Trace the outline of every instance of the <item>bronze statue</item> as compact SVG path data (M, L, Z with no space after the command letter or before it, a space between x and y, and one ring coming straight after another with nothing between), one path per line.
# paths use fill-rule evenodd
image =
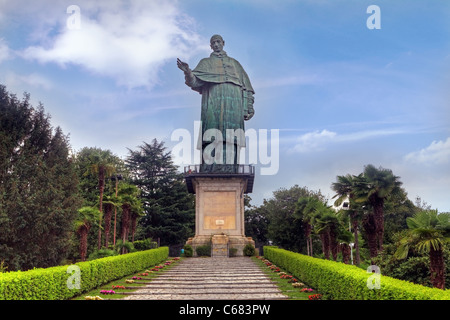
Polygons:
M202 128L198 148L202 150L202 161L211 164L209 156L215 156L215 152L222 149L222 157L215 157L214 164L238 165L239 157L239 149L245 146L244 121L252 118L254 114L253 104L254 100L254 92L247 74L239 62L227 55L223 48L225 43L221 35L213 35L210 40L212 52L209 58L202 59L194 70L190 69L188 64L177 58L177 66L185 73L185 84L202 95L201 108L201 114ZM214 141L219 141L218 132L222 133L222 144L221 148L214 148L211 155L207 147Z

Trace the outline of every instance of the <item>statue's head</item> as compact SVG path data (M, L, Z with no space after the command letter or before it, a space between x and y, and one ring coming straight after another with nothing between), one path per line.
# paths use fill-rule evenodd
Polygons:
M210 42L211 49L215 52L219 52L222 51L225 43L222 37L221 36L216 34L211 37Z

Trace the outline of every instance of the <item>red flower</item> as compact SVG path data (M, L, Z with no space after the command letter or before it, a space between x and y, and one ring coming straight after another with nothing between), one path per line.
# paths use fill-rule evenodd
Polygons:
M310 300L321 300L322 296L321 294L315 294L313 295L309 295L308 298Z

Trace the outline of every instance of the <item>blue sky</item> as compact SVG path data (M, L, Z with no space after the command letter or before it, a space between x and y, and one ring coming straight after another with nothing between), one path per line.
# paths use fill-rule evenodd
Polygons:
M450 2L438 0L395 1L255 0L241 1L169 0L125 1L48 1L0 0L0 82L19 96L25 91L30 93L35 105L40 100L52 117L52 125L62 127L75 151L87 145L109 149L123 158L144 141L149 142L154 138L165 141L169 150L179 143L170 139L175 129L187 129L194 137L194 122L200 118L200 95L186 86L182 72L176 66L177 56L194 68L201 58L210 56L209 38L218 32L225 40L225 51L240 62L248 73L255 91L255 116L245 124L247 129L262 130L279 129L279 171L273 175L257 175L252 196L255 205L270 197L275 190L297 184L333 196L330 186L338 175L359 174L367 164L388 168L398 175L411 200L418 196L439 211L450 211ZM366 21L373 14L366 11L371 4L380 7L380 29L368 29ZM80 7L79 29L68 28L67 20L75 17L67 9L71 4Z

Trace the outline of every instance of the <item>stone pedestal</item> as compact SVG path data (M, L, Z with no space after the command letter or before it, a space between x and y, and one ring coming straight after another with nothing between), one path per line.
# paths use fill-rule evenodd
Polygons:
M237 256L242 256L244 247L249 243L255 245L253 240L245 236L244 217L244 200L243 195L251 190L254 176L250 173L218 174L196 172L191 170L186 176L189 191L196 195L196 209L195 236L188 239L187 244L192 246L196 255L195 248L202 245L211 245L211 250L212 256L227 256L230 248L237 248Z

